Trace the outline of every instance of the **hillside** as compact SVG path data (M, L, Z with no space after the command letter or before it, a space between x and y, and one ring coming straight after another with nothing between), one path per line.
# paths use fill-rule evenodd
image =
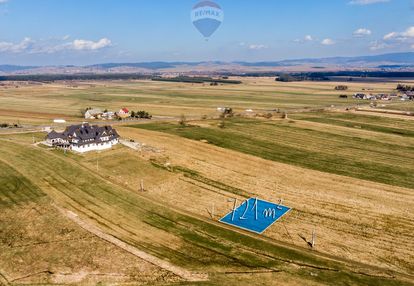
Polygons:
M347 57L315 58L293 59L276 61L248 62L241 61L229 62L216 61L212 62L161 62L163 61L151 62L121 63L106 63L84 66L24 66L0 65L0 74L60 74L93 73L144 73L148 74L161 73L198 73L215 72L219 73L232 72L237 73L275 71L290 71L301 72L314 71L363 70L383 70L384 68L390 70L400 70L409 71L414 70L414 52L408 52L406 53L394 53L369 56Z

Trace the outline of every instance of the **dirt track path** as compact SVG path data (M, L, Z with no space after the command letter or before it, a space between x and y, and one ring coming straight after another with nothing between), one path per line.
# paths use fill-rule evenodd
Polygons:
M132 246L110 235L105 233L95 226L84 221L76 214L70 211L64 209L60 207L55 204L52 205L60 211L63 215L71 220L87 231L106 241L111 243L120 248L154 265L162 268L173 273L178 276L188 281L204 281L208 280L208 274L198 273L194 273L174 265L149 254L139 250Z
M362 115L375 116L391 118L395 119L410 120L414 120L414 116L399 114L391 113L387 113L386 110L383 112L376 112L375 110L371 110L359 109L360 110L351 111L354 113L360 114Z

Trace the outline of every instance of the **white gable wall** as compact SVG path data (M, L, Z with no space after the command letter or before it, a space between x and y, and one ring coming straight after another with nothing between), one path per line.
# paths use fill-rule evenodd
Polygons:
M74 146L76 145L71 146L71 150L76 152L83 153L84 153L92 151L99 151L106 150L111 148L118 143L118 139L116 139L111 141L99 143L98 144L94 143L88 144L81 146Z

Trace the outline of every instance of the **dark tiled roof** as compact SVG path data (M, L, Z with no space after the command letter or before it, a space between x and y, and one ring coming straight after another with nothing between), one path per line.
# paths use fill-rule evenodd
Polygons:
M63 133L58 133L54 131L48 134L48 139L62 138L67 140L73 144L78 145L83 145L95 143L106 142L102 141L102 137L109 137L109 141L110 140L116 139L120 137L116 131L110 126L104 126L100 127L97 125L82 124L80 125L76 125L68 126ZM80 141L77 144L72 141L76 139Z
M59 133L53 130L53 132L52 130L49 134L48 132L47 139L53 140L51 139L56 139L60 138L63 139L67 137L65 136L61 133Z

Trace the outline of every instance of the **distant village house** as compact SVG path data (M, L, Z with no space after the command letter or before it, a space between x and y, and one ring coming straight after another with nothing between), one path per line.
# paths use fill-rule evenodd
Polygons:
M124 108L120 109L120 111L115 114L120 118L124 119L130 117L130 112L127 108Z
M102 117L103 113L100 109L88 109L87 111L86 109L85 115L85 119L100 119Z

